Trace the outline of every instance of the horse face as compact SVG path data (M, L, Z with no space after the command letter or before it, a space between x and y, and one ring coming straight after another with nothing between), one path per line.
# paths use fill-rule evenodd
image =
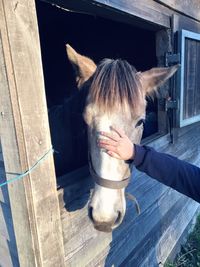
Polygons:
M92 98L92 90L89 92L84 114L84 118L88 126L88 142L92 168L98 176L111 181L120 181L129 176L130 172L129 166L126 162L111 157L103 150L98 147L97 140L101 131L112 132L111 126L123 129L125 133L129 136L133 143L137 144L140 142L143 130L143 125L138 122L145 117L145 109L146 105L145 96L149 94L168 79L177 70L178 66L174 66L170 68L154 68L148 71L141 73L134 72L135 78L138 82L139 87L137 90L137 99L134 99L134 91L136 88L132 88L133 92L129 92L125 96L126 100L124 105L118 104L118 101L111 101L114 96L115 99L115 93L110 95L111 99L103 96L105 102L110 101L111 108L108 110L100 108L99 103ZM113 189L102 186L95 183L95 187L89 204L89 215L96 229L106 232L110 232L119 225L122 221L125 213L126 205L125 197L124 193L125 189ZM95 80L96 66L92 60L80 55L69 46L67 46L67 50L68 56L76 72L76 79L79 89L94 73L93 81ZM123 87L119 94L120 97L123 96ZM131 71L133 69L128 65L127 71ZM106 82L109 79L104 79L100 79L100 83L103 80ZM108 94L104 90L103 95ZM135 102L132 107L131 102ZM131 108L134 107L134 112ZM129 95L131 99L129 102ZM102 69L98 72L101 73ZM125 69L124 76L126 71Z
M89 117L92 123L88 124L88 135L89 149L91 156L91 163L97 175L111 181L120 181L130 176L130 170L129 165L124 161L110 157L106 152L98 147L97 140L101 131L113 132L110 126L114 125L117 127L123 128L133 142L139 144L143 130L143 124L136 126L138 120L144 117L145 107L145 100L143 100L144 104L139 118L133 120L130 115L130 113L124 114L121 112L110 114L101 114L97 111L98 115L95 115L96 106L86 108L85 113L86 122ZM101 231L108 232L112 231L115 228L121 223L125 214L126 206L125 193L125 188L119 189L112 189L101 186L95 183L95 187L89 204L89 216L93 223L95 228Z

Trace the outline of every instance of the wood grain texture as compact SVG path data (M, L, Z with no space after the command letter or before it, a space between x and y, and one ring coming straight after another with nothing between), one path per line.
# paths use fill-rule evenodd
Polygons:
M86 168L73 174L65 176L60 179L61 185L66 187L58 192L60 203L61 214L65 253L65 266L113 266L128 266L141 267L142 259L148 267L154 262L156 267L157 261L165 259L197 209L197 205L192 201L186 200L179 194L152 180L140 173L134 171L134 179L127 189L138 197L143 213L137 218L131 203L127 203L127 213L123 223L112 235L99 232L93 229L87 214L87 204L90 194L91 182ZM0 21L2 26L1 31L3 38L0 69L0 81L4 89L0 89L0 106L6 115L0 119L3 149L8 179L31 166L49 147L50 143L42 75L40 57L40 53L33 0L12 1L0 0ZM54 172L51 156L43 166L15 186L9 186L9 190L14 221L21 266L62 266L63 253L59 211L58 207ZM91 1L95 8L105 6L109 9L121 12L162 27L170 27L171 10L151 1L99 1ZM199 134L195 133L200 129L199 124L194 125L196 126L180 132L179 141L176 145L169 145L166 137L151 143L158 149L178 156L194 163L200 164ZM2 249L6 248L6 241L10 238L3 222L0 228L0 234L3 233ZM3 264L11 264L9 258L4 258L7 252L9 256L14 252L5 251ZM5 205L6 199L1 194L5 214L9 206ZM66 1L48 1L58 3L67 7ZM0 220L5 217L9 219L9 215L3 215ZM177 226L178 221L184 222ZM5 57L5 62L1 59ZM83 173L85 177L82 181Z
M7 186L3 186L5 187L0 187L0 202L4 203L5 204L10 205L9 198L8 190ZM0 161L0 183L1 183L5 182L6 178L5 169L4 170L4 165L3 161Z
M187 38L185 40L185 52L184 50L185 55L184 76L184 88L183 95L184 99L183 112L183 119L186 119L191 118L194 116L200 115L200 96L199 83L200 79L198 74L200 71L200 63L199 65L200 57L200 41L194 40Z
M0 188L0 266L5 267L18 267L19 265L18 255L15 236L13 223L10 204L8 190L7 186L5 186ZM0 158L0 183L4 182L6 177L3 160L2 162ZM0 153L1 151L1 142L0 144Z
M97 0L93 2L104 4L112 8L114 8L127 13L135 16L152 23L157 24L164 27L170 28L170 24L169 17L165 14L154 9L153 10L149 4L149 6L141 2L136 1L122 0L121 1L115 0L105 1L107 0Z
M5 239L1 237L0 248L0 266L3 267L20 267L18 259L12 251L9 242Z
M135 0L97 0L89 1L81 0L77 1L69 0L68 1L62 0L41 0L49 3L57 5L67 10L71 10L85 13L89 13L95 15L104 15L105 12L104 7L110 8L112 12L118 11L119 12L134 16L139 18L150 23L156 24L166 28L170 28L170 17L175 14L179 17L182 13L184 18L191 18L197 21L200 21L200 4L198 0L183 0L185 1L179 0L143 0L139 1ZM126 19L127 23L129 20L128 15ZM98 9L102 9L99 13ZM117 16L117 14L114 15Z
M177 31L182 29L192 31L198 33L200 33L200 23L187 17L180 14L173 14L172 19L172 29L175 34Z
M0 0L0 23L1 27L0 60L0 105L3 115L0 119L1 136L1 140L7 179L12 178L31 167L51 146L44 89L37 24L35 9L35 4L33 0L11 1ZM64 262L64 256L62 236L55 175L52 155L48 155L50 156L33 172L22 180L9 185L8 189L18 251L20 266L63 266Z
M200 4L199 0L163 0L154 0L157 2L163 4L171 9L177 10L176 11L184 14L199 21L200 21Z
M120 13L126 16L124 19L120 18L125 22L130 22L134 23L134 18L140 26L143 23L148 22L147 24L151 25L151 24L158 28L165 27L170 29L170 18L168 12L162 11L168 9L158 4L153 1L141 0L143 1L129 0L97 0L89 1L81 0L77 2L72 0L67 1L63 0L43 0L45 1L59 6L67 10L72 10L85 13L89 13L95 15L107 16L113 19L117 18Z

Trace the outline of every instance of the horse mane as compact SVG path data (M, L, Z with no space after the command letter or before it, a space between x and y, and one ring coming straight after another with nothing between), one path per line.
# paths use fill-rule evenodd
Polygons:
M126 108L128 104L132 114L136 110L141 100L141 87L140 80L135 68L129 64L126 60L116 59L118 60L108 59L103 59L99 64L94 74L90 88L89 94L91 101L97 105L99 109L105 112L110 112L119 110L116 108Z

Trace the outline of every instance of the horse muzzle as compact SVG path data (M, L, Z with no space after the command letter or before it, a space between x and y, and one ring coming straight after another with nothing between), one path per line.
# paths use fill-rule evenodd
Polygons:
M104 219L96 218L93 207L91 206L89 206L88 213L89 217L93 224L95 229L101 231L106 232L110 232L121 224L122 221L124 216L124 213L120 211L115 212L112 218L106 219Z

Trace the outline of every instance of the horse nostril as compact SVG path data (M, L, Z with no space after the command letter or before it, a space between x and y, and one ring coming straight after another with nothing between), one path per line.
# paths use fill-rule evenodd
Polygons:
M114 225L117 225L121 222L122 214L119 210L118 213L118 215L116 220L115 221Z
M93 221L94 221L92 213L93 211L93 207L90 206L88 210L88 215L92 222Z

